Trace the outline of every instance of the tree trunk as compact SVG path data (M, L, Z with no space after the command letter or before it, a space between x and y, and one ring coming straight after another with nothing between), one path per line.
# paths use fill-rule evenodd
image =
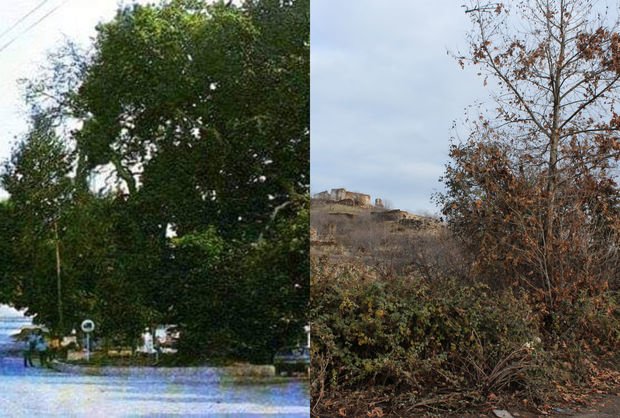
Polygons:
M556 213L556 192L558 181L557 167L560 138L560 125L562 89L562 73L565 62L566 39L565 24L565 4L562 0L560 4L559 43L559 56L549 58L549 74L552 75L551 82L551 88L553 96L553 105L551 127L549 138L550 142L548 167L546 212L544 222L544 249L546 269L546 278L548 290L549 304L553 306L552 286L558 286L555 268L556 256L554 249L555 244L554 227ZM552 29L548 25L550 34Z
M546 210L544 222L544 237L545 273L545 277L549 300L549 304L553 305L552 285L555 281L555 272L554 265L555 261L554 246L554 232L555 204L557 180L557 160L559 136L556 129L551 137L549 161L548 166L547 193Z
M61 269L60 246L59 236L58 231L58 225L57 221L54 221L55 244L56 258L57 297L58 319L58 329L60 332L64 332L63 313L62 292Z
M133 175L130 170L123 166L122 161L121 163L121 158L114 154L112 154L111 158L111 162L115 167L117 171L117 175L126 182L128 189L129 194L135 194L136 190L137 190L136 181Z

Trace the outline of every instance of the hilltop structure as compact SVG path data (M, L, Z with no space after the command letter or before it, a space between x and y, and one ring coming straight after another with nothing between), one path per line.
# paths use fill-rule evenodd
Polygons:
M349 250L357 251L361 248L381 247L383 240L393 237L415 237L411 233L423 232L427 234L433 234L442 230L442 220L433 217L413 214L405 210L393 209L380 198L376 198L373 206L370 195L361 193L347 191L343 188L337 188L311 195L311 218L310 239L312 251L316 254L329 255L333 260L343 255L335 247L342 246L349 246Z
M312 197L318 200L331 201L346 204L357 206L361 206L366 207L371 206L371 196L367 194L360 193L347 191L345 188L339 188L335 189L331 189L331 191L324 191L316 194Z
M397 223L400 227L404 227L410 229L422 229L433 228L440 225L441 221L432 217L416 215L404 210L396 209L389 209L381 198L376 198L374 206L371 203L371 195L349 191L344 188L336 188L329 191L323 191L312 196L313 205L315 208L324 205L334 205L326 214L329 220L328 224L332 227L341 220L346 219L353 220L365 213L376 221ZM337 209L339 205L357 207L365 209L365 211L359 212L354 211L352 212L345 209Z

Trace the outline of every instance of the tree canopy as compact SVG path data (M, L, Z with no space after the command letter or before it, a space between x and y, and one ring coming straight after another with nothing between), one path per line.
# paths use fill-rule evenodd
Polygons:
M450 225L476 255L475 270L499 285L520 285L539 295L550 312L582 291L599 291L610 285L618 287L620 208L617 180L620 151L618 104L620 89L620 61L619 26L588 0L564 0L560 1L526 0L515 4L486 6L479 3L468 5L474 28L470 35L470 54L459 57L461 65L469 64L480 67L482 76L494 79L495 111L473 119L469 139L452 147L450 162L444 179L448 191L438 198Z
M307 256L309 165L309 1L252 0L240 5L192 0L173 0L154 5L132 5L119 9L114 19L99 25L93 49L88 55L69 43L50 58L50 70L25 83L27 100L32 108L33 131L24 138L3 170L3 184L11 196L0 212L12 222L2 230L6 242L15 243L2 249L5 258L15 257L28 244L32 259L1 265L3 302L26 307L39 320L67 331L87 314L100 324L100 332L111 339L131 342L148 323L177 323L183 328L183 351L198 356L226 356L267 361L278 346L294 342L302 336L308 295L309 270ZM56 282L55 269L61 272L62 292L54 302L39 286ZM25 151L45 145L57 151L25 156ZM49 242L56 243L61 267L56 266ZM93 190L93 184L101 184L103 171L109 174L103 190ZM59 301L67 319L59 324ZM44 228L57 221L55 235ZM19 220L15 214L24 212L29 215ZM35 177L47 174L50 182ZM36 230L49 235L32 236ZM41 146L40 135L48 139Z

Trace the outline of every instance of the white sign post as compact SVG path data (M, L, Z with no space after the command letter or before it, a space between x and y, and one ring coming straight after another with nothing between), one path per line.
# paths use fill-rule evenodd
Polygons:
M310 330L310 325L306 325L305 327L304 325L304 330L307 334L307 346L309 349L311 341Z
M94 330L95 326L94 322L90 319L86 319L81 323L81 327L82 331L86 333L86 360L89 361L90 357L90 333Z

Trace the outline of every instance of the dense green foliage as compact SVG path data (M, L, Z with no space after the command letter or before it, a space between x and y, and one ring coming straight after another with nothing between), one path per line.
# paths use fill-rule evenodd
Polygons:
M119 10L114 20L99 25L92 54L83 54L70 44L51 57L50 72L26 83L26 96L35 116L31 133L24 138L5 167L2 180L11 197L0 210L3 220L0 277L2 301L23 308L60 332L66 332L88 316L98 324L97 331L110 342L132 344L146 324L175 323L182 327L181 352L194 358L224 357L268 361L276 348L302 339L308 300L309 67L309 1L248 1L241 6L192 0L175 0L148 6L132 5ZM39 152L30 158L22 150L38 147L39 119L44 119L51 146L57 146L67 154ZM110 174L103 190L92 190L94 184L101 184L100 170ZM51 188L38 175L51 177Z
M462 286L452 281L447 281L437 288L432 288L415 278L395 277L387 281L379 278L369 270L349 266L342 269L328 269L313 276L312 291L323 296L312 309L316 332L321 336L313 352L329 358L326 384L352 387L363 382L381 385L391 385L420 392L488 386L485 390L495 390L494 382L481 379L480 373L490 374L496 365L536 337L536 328L533 317L527 310L520 307L517 298L507 292L503 301L492 295L484 285ZM528 354L525 350L519 360Z
M8 263L6 267L13 276L6 279L16 304L31 305L43 312L45 316L54 318L55 323L63 325L63 314L59 267L60 263L60 248L59 229L64 225L65 215L69 207L72 196L72 187L69 175L71 168L71 159L68 151L54 132L50 119L44 115L34 114L31 129L24 140L14 149L11 160L6 162L1 179L5 189L12 195L11 203L7 206L12 235L4 237L12 246L6 248L7 256L12 252L20 257L6 257L10 259L20 259L15 263ZM56 300L54 304L42 302L43 298Z
M613 361L620 338L620 306L618 294L608 292L595 297L584 293L557 318L558 329L549 333L533 299L525 291L494 290L481 283L470 283L449 279L429 282L414 276L383 275L380 270L354 263L333 266L323 261L313 263L311 317L314 335L312 349L312 378L313 410L317 416L332 415L341 408L356 415L371 414L374 405L380 405L383 413L403 414L416 408L450 410L493 402L502 394L518 392L522 398L541 408L551 399L557 399L562 387L596 382L598 357Z

